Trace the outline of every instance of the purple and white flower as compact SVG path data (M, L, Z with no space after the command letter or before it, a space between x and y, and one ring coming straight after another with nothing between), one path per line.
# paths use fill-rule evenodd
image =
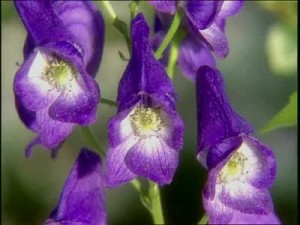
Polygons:
M161 185L170 183L172 179L178 164L178 156L183 144L183 123L175 108L176 94L171 81L160 62L155 59L149 41L149 28L143 15L139 14L132 22L131 28L132 48L132 54L128 65L120 81L117 100L118 104L118 114L110 119L108 127L108 132L109 148L107 154L105 180L107 186L112 187L128 182L138 176L149 179Z
M24 62L16 74L14 82L14 90L17 110L21 119L27 127L39 135L27 147L25 154L29 155L33 146L40 143L46 149L57 149L71 132L75 124L84 125L93 124L96 120L96 112L100 97L100 90L94 78L99 67L101 61L104 38L104 23L101 15L96 6L91 1L15 1L15 5L28 33L27 39L24 46Z
M58 205L50 215L48 220L45 223L45 225L58 225L60 224L65 225L69 224L84 225L106 225L106 212L104 188L101 169L101 159L97 154L87 149L82 149L67 179L60 197Z
M170 1L148 1L158 11L155 23L155 35L153 41L153 48L157 49L165 36L172 20L170 16L174 14L178 7L182 7L185 13L186 17L183 21L182 28L187 34L183 40L179 48L178 64L182 71L184 76L191 80L195 81L197 73L198 67L205 65L212 67L216 66L215 60L210 51L211 50L215 52L216 56L222 59L226 58L229 52L228 41L225 32L226 17L233 16L239 12L243 4L243 0L231 1L178 1L172 0ZM168 55L167 50L164 55ZM164 56L165 59L168 56Z
M274 181L276 172L276 163L274 155L270 148L260 142L252 136L252 129L244 119L234 112L228 100L225 91L224 82L220 72L207 66L204 66L199 69L196 82L197 96L198 139L198 150L197 157L202 164L209 169L208 179L204 189L203 196L204 207L208 216L210 224L226 224L230 223L236 213L240 213L248 215L267 215L273 211L273 205L271 196L268 190Z

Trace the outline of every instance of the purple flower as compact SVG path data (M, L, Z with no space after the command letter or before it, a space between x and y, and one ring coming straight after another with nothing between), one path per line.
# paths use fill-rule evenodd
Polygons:
M50 215L49 219L44 223L48 225L88 225L106 225L106 214L104 190L101 169L101 159L97 154L87 149L82 149L75 164L72 169L66 182L62 193L58 205Z
M172 20L170 15L174 14L177 7L182 6L187 18L183 20L183 28L187 32L187 36L183 40L179 50L178 63L184 75L189 79L195 81L198 68L203 65L207 65L214 68L216 64L210 50L214 51L217 57L224 59L229 54L228 41L224 32L225 27L226 17L231 16L239 12L243 4L243 0L233 1L170 1L149 1L150 4L154 6L158 13L155 24L156 28L156 33L153 42L153 48L157 49L167 32ZM166 50L165 55L169 54ZM163 62L166 64L166 58Z
M120 81L117 100L119 106L118 110L118 114L110 119L108 127L108 132L109 148L107 153L105 181L108 186L113 187L127 182L138 176L147 178L161 185L170 183L177 167L179 150L183 147L183 124L181 119L175 109L176 95L174 88L162 65L156 60L150 47L149 38L149 28L143 15L139 14L132 22L131 28L132 48L132 54L128 65Z
M267 215L256 215L246 214L238 212L235 212L231 221L230 220L230 224L266 224L281 224L280 220L278 218L275 214L276 213L272 212Z
M187 78L193 81L195 81L198 68L203 65L208 65L212 67L216 66L215 60L210 51L203 42L200 38L190 32L184 38L181 43L179 47L178 59L177 61L179 66L182 71L183 75ZM154 37L152 41L152 49L157 50L166 34L167 30L168 30L168 26L161 23L157 15L156 17L155 24L157 32ZM167 48L163 56L159 61L166 67L168 63L169 53L169 48ZM162 18L166 18L165 14Z
M24 46L24 62L16 74L14 82L14 90L17 110L21 119L27 127L39 135L27 147L25 154L29 155L33 146L40 143L45 149L57 149L71 132L75 124L86 125L94 123L96 119L97 106L99 102L100 92L98 85L94 79L101 60L104 37L104 23L101 15L94 3L87 1L15 1L16 8L28 33L27 39Z
M198 147L198 153L197 157L202 164L209 169L208 179L204 189L203 196L204 207L209 218L210 224L228 224L236 213L256 215L266 215L272 212L273 208L273 204L268 189L272 184L275 178L276 170L276 162L272 151L265 145L261 143L251 135L252 130L246 121L233 111L225 93L224 81L220 72L207 66L204 66L199 69L196 82L197 88Z

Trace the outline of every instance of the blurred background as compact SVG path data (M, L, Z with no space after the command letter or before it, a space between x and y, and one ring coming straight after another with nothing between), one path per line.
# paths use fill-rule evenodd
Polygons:
M284 224L297 224L297 130L295 126L271 131L262 134L258 132L266 123L288 103L289 97L297 88L297 69L296 64L282 73L277 74L271 58L278 46L277 42L268 41L270 37L270 30L276 24L289 24L281 19L290 13L282 14L283 9L292 10L296 18L290 20L296 24L297 12L297 3L277 2L271 2L259 3L255 1L246 1L244 7L238 15L228 19L226 31L230 45L230 55L223 61L218 61L218 67L224 75L228 95L234 108L253 125L257 137L274 150L278 163L277 179L271 189L276 213ZM2 224L11 225L34 225L43 223L57 203L66 178L82 146L88 146L78 126L62 147L56 159L51 159L49 152L39 147L35 149L31 158L25 159L24 150L27 143L35 137L34 133L26 129L19 119L14 106L14 97L12 88L14 75L18 68L17 64L23 62L22 50L26 34L25 30L15 10L12 1L1 1L1 57L1 96L2 110L1 117L2 123L1 130L2 140L1 144L2 186L1 198L2 208ZM195 91L194 84L182 77L180 70L176 68L174 80L175 86L180 97L178 104L178 110L184 120L186 128L184 146L180 156L180 163L172 183L162 188L163 209L167 223L178 224L196 224L203 215L201 194L207 175L205 169L200 166L195 157L196 145L196 120ZM121 35L112 28L111 19L100 2L95 2L103 12L106 23L106 39L103 57L97 80L101 87L103 97L115 100L119 80L127 64L119 58L118 50L128 55L125 43ZM141 204L137 194L129 184L107 191L108 222L113 225L122 224L151 224L151 217ZM107 134L106 125L109 118L116 113L115 108L101 104L98 111L98 121L92 128L103 146L107 146L106 138ZM128 1L116 2L111 2L119 17L125 21L129 21ZM154 10L143 0L139 5L139 11L144 12L149 24L153 25ZM297 29L292 37L297 38ZM291 58L296 62L296 54ZM297 46L291 48L297 52ZM275 53L285 58L281 53Z

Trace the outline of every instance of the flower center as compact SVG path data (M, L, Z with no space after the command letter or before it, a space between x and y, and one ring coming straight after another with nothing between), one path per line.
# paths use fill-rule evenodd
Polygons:
M239 152L236 152L229 160L226 164L221 170L218 175L217 180L218 183L227 183L240 178L241 175L243 175L243 172L245 164L245 160L247 160L243 154Z
M162 128L162 120L160 116L160 109L146 108L142 106L138 106L130 116L131 118L131 124L134 131L134 134L141 137L156 135L158 131Z
M64 87L72 81L76 76L75 70L72 65L60 59L53 59L55 60L49 62L44 71L43 78L47 80L50 84L58 88Z

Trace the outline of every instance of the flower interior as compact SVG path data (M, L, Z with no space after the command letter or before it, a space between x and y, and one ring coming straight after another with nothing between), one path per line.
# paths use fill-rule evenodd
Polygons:
M75 69L70 64L63 60L59 59L54 59L48 63L44 70L43 77L45 79L52 85L58 88L59 88L63 87L71 82L76 76Z
M221 170L219 174L217 179L218 183L227 183L240 178L244 171L245 163L245 162L247 159L244 155L243 153L236 151L231 157L225 165Z
M157 133L162 127L162 123L163 125L162 119L160 115L160 109L156 109L142 106L139 106L133 110L133 112L130 117L131 117L131 125L133 129L135 135L139 136L140 137L147 137L155 135L157 135Z

